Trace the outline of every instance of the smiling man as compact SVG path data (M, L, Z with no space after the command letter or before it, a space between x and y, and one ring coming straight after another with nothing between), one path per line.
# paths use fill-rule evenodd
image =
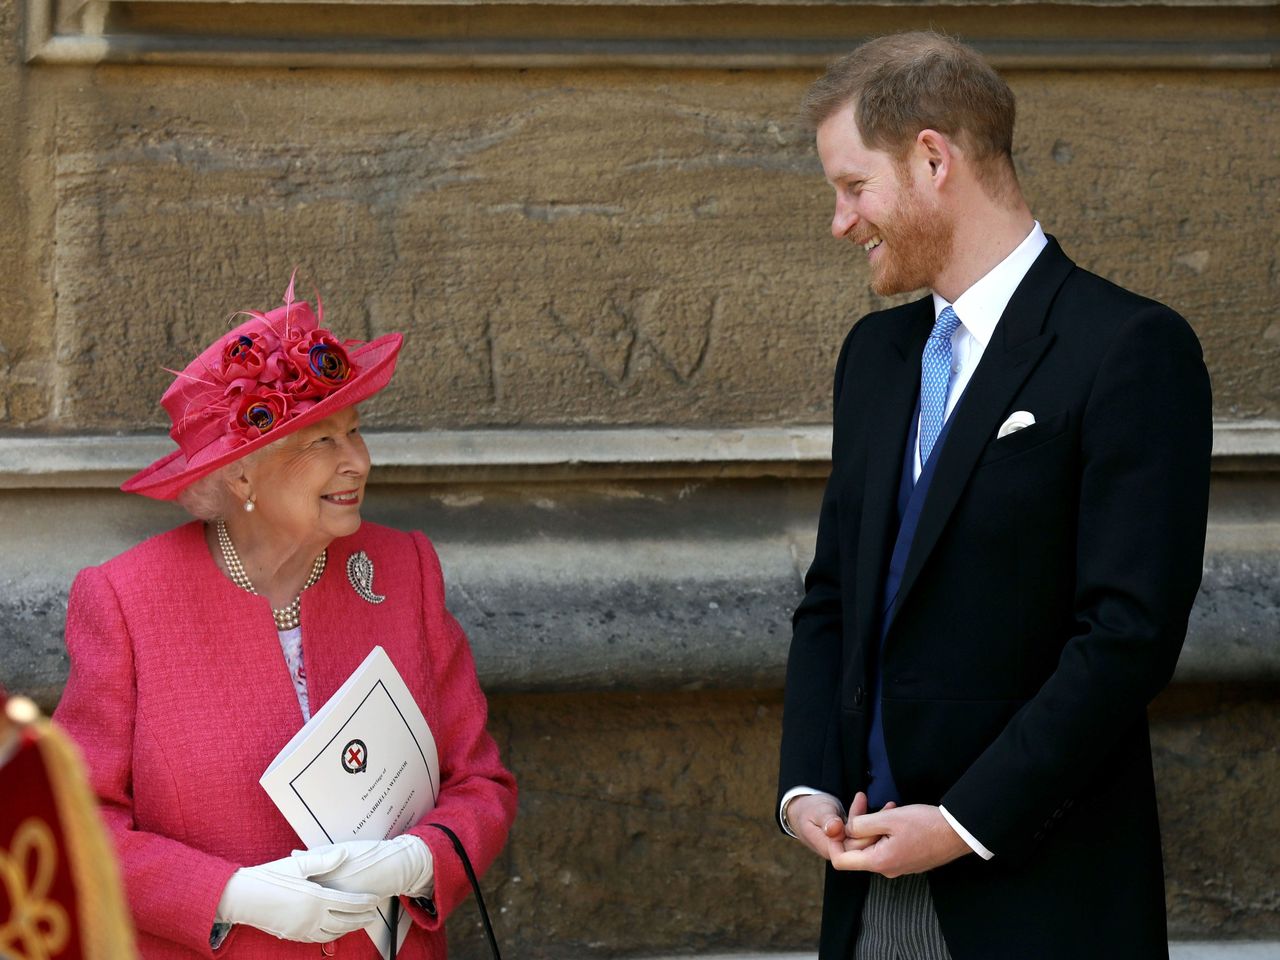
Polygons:
M872 289L882 296L927 288L923 299L864 317L845 338L835 374L832 472L822 504L814 558L795 617L786 684L778 807L782 827L828 862L820 951L823 960L1061 960L1168 957L1162 866L1145 706L1171 678L1201 575L1211 439L1210 387L1197 338L1178 314L1078 268L1031 215L1011 162L1015 97L974 50L936 33L911 33L873 40L833 64L804 98L826 178L836 192L831 232L867 261Z

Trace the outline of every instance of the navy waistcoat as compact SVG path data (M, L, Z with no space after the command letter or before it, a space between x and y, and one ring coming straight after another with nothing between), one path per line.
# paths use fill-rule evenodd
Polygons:
M881 596L879 642L874 664L875 684L872 720L868 736L868 804L870 810L877 810L890 801L901 802L888 760L883 727L882 702L882 672L880 668L884 645L911 545L914 538L922 508L951 425L960 407L959 402L946 420L918 480L913 482L914 459L918 433L919 399L912 418L901 473L897 503L898 531Z

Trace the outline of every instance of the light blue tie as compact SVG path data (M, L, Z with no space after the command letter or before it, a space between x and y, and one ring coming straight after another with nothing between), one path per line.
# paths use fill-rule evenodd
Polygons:
M951 306L947 306L939 314L926 342L922 356L919 445L921 467L927 462L943 426L951 374L952 338L961 321Z

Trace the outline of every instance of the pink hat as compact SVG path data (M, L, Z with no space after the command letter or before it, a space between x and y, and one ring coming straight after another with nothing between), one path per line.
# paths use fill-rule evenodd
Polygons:
M317 315L306 301L295 302L292 277L281 306L266 314L244 311L251 319L219 338L180 373L160 400L172 422L170 435L180 448L128 479L120 489L163 500L173 500L189 483L288 434L364 400L381 390L392 376L403 335L392 332L369 342L337 340L329 330L320 328L324 310L317 296Z

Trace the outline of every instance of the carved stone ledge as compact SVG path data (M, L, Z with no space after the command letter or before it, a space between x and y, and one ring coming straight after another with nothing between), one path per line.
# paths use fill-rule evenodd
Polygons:
M579 479L824 478L830 467L831 427L811 425L790 427L704 428L586 428L490 429L441 431L369 431L366 435L374 464L372 483L387 484L516 481L554 482ZM174 448L164 436L10 436L0 436L0 489L114 488L135 472ZM1265 472L1280 470L1280 421L1217 421L1214 432L1213 468L1216 473Z
M1059 0L1055 3L912 2L888 0L844 4L803 0L743 0L679 3L672 0L517 2L414 0L344 0L327 4L268 0L223 4L189 0L27 0L27 61L60 65L111 63L282 67L466 69L499 68L817 69L862 39L894 30L935 27L967 37L1001 69L1125 69L1266 70L1280 64L1280 45L1269 0L1236 0L1207 7L1177 0L1131 3L1120 0Z

